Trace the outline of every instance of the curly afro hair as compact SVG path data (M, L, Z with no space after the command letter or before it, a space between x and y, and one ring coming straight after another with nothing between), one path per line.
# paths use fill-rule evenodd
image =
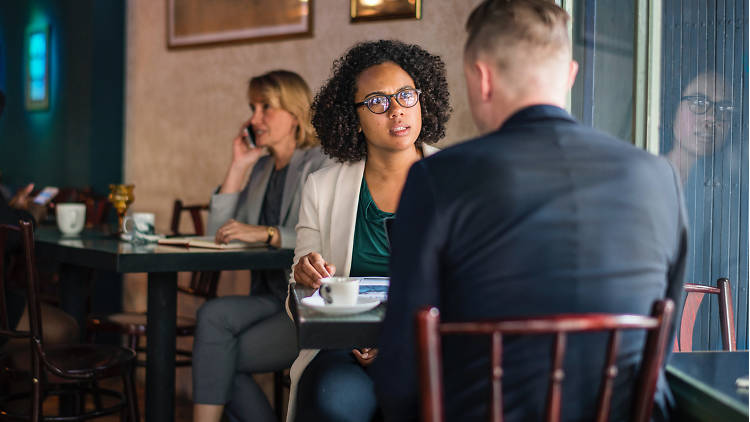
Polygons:
M414 81L415 87L421 90L420 102L422 121L422 129L416 142L417 146L434 143L445 136L445 124L450 117L451 109L446 75L445 64L439 56L430 54L419 46L392 40L380 40L356 44L343 56L335 61L332 67L332 75L315 96L312 106L312 123L321 141L322 148L327 155L341 162L355 162L366 158L367 152L365 139L363 133L359 132L359 121L354 104L357 77L365 70L373 66L387 62L393 62L407 72Z

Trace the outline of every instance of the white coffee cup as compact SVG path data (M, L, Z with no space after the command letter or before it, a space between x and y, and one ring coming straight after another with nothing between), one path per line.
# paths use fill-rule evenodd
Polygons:
M123 225L122 229L123 233L131 235L133 240L141 238L145 235L151 235L155 234L155 217L154 213L136 212L129 216L126 216L123 220Z
M86 208L85 204L77 203L60 203L56 205L56 218L58 227L63 234L71 236L79 234L83 230L85 223Z
M327 305L346 306L351 306L356 305L359 292L359 286L361 278L351 277L328 277L321 280L320 294Z

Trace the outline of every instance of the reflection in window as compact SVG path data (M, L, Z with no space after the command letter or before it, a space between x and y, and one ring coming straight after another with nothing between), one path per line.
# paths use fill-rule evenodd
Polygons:
M689 221L689 251L686 281L713 285L719 277L728 277L732 284L738 349L747 349L748 217L747 47L746 1L686 0L664 1L662 33L662 64L660 153L668 158L676 168L683 185ZM693 340L696 349L721 349L718 316L718 304L709 300L699 313Z

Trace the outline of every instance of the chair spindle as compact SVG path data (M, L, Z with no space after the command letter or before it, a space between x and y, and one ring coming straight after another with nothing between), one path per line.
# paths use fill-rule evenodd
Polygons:
M617 376L618 370L616 363L617 354L620 337L620 332L616 330L612 330L609 337L606 361L603 371L597 407L597 422L604 422L609 420L609 416L614 380Z
M502 386L502 378L503 374L502 365L502 334L496 331L492 333L491 376L491 401L490 420L493 422L503 422Z

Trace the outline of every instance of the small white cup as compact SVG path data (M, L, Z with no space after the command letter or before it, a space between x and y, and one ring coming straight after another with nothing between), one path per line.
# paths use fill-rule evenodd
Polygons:
M86 209L85 204L77 203L60 203L56 205L56 218L58 227L63 234L69 236L78 235L83 230L85 223L85 219Z
M143 237L145 235L151 235L155 234L155 217L154 213L136 212L129 216L126 216L123 220L123 225L122 229L123 233L128 234L132 236L132 240L136 240Z
M320 294L327 305L346 306L351 306L356 305L359 292L359 286L361 278L351 277L328 277L321 280Z

